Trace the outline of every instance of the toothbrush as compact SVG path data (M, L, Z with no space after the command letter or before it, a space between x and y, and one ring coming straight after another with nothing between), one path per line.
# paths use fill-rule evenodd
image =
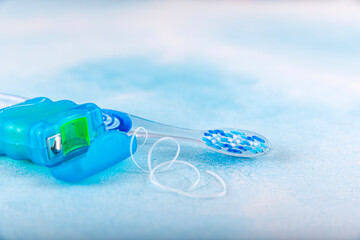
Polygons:
M228 128L209 130L195 130L171 126L145 119L129 114L113 110L102 109L104 122L109 131L118 130L132 135L138 127L144 127L147 131L147 137L154 138L171 137L180 140L187 141L203 145L214 151L230 156L247 158L260 156L266 154L271 149L271 145L268 139L257 133L248 130ZM136 137L141 138L146 137L145 132L137 132Z
M265 154L270 151L271 145L268 139L258 133L246 130L229 128L206 130L195 130L171 126L145 119L129 114L113 110L102 109L103 119L104 122L108 131L120 131L132 135L138 127L144 127L148 132L147 137L154 138L171 137L180 140L191 142L205 146L214 151L219 153L236 157L242 157L247 158L260 156ZM0 94L0 108L2 108L16 104L28 100L26 98L5 94ZM138 132L136 135L137 138L141 138L145 137L145 132Z
M77 104L69 100L53 101L44 97L29 99L0 93L0 154L16 160L30 160L37 165L50 168L52 176L59 180L69 182L77 182L92 176L130 157L134 160L133 155L137 149L137 143L134 139L143 137L160 138L151 149L160 141L170 137L203 145L217 152L236 157L253 157L260 156L268 152L271 146L269 141L264 137L254 132L236 129L193 130L166 125L114 110L101 109L93 103ZM138 132L139 127L145 128L147 133ZM174 158L171 162L185 163ZM147 159L151 159L151 150Z

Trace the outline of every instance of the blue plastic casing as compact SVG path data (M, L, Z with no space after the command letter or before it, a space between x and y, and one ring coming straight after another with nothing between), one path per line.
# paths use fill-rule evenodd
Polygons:
M0 155L6 155L14 159L21 160L29 159L35 163L42 166L53 167L52 172L53 176L60 180L69 181L78 181L95 174L125 159L130 156L130 143L131 137L119 131L107 132L103 119L101 109L94 104L90 103L78 105L71 101L66 100L54 102L47 98L35 98L13 106L5 108L0 110ZM64 147L68 142L73 140L70 136L77 136L79 133L82 137L85 144L73 147L67 151ZM55 136L61 137L63 148L58 152L53 153L50 148L53 143L52 140ZM133 153L136 151L136 141L134 141Z
M105 132L105 127L102 118L101 110L96 105L91 103L78 105L71 101L66 100L54 102L47 98L35 98L13 106L0 110L0 154L4 154L14 159L21 160L29 159L39 165L51 167L57 165L62 162L71 157L71 154L77 155L75 152L70 154L69 156L64 156L63 152L53 156L49 155L47 139L60 133L63 125L74 120L86 117L88 128L88 136L90 143L98 136ZM78 151L86 152L86 149L78 149Z
M131 136L129 136L124 133L117 131L114 131L103 134L94 141L85 155L74 160L65 162L51 170L53 176L57 179L68 182L76 182L84 179L102 171L130 157L130 146ZM137 146L134 140L132 151L135 153Z
M87 135L91 143L97 136L105 132L105 127L102 121L101 114L101 110L94 104L88 104L78 105L70 101L62 101L54 102L46 98L35 98L13 106L0 110L0 154L4 154L12 158L20 160L31 159L35 164L51 167L63 162L66 158L62 152L51 157L48 150L48 145L47 140L53 136L60 134L63 125L74 120L82 118L86 118L89 130Z

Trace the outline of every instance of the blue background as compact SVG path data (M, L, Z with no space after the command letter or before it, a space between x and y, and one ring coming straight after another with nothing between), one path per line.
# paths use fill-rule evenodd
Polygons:
M2 1L0 7L0 91L28 97L44 96L54 99L70 99L79 103L94 102L102 107L113 108L164 123L195 129L210 129L218 127L244 128L258 132L269 138L274 148L267 156L254 159L238 159L220 155L182 142L181 160L190 161L202 170L212 170L224 178L228 188L227 197L211 200L195 200L160 191L149 182L148 175L139 173L130 160L126 161L97 176L75 185L61 183L52 178L49 170L28 162L15 161L5 157L0 157L0 239L65 239L97 238L196 239L284 238L290 237L359 239L360 234L360 143L360 6L356 1L282 2L159 2L117 3L110 1L102 3L41 3ZM180 168L177 173L162 176L164 181L177 186L187 185L194 175L190 170ZM220 186L205 174L199 192L208 193L219 191ZM155 155L158 162L167 160L174 155L174 145L161 148ZM144 164L147 148L135 156Z

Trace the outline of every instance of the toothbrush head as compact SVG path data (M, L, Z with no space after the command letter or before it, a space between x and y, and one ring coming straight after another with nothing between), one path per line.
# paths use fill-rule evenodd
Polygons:
M239 157L254 157L263 155L271 149L271 145L269 141L264 137L254 132L249 131L245 130L233 129L224 129L222 130L216 129L214 130L208 130L204 132L202 140L205 145L209 147L215 151L228 155Z

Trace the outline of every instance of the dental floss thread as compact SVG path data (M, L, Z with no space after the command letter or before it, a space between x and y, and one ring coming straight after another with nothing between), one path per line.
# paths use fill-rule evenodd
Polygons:
M206 169L206 173L213 176L221 185L222 189L219 193L207 195L200 195L189 192L192 190L199 184L201 175L197 167L185 161L177 160L180 153L181 148L179 142L173 138L169 137L165 137L158 140L152 145L149 151L147 159L148 168L149 170L142 168L135 159L134 154L132 150L133 143L135 139L136 134L141 130L145 132L145 139L143 143L139 147L143 146L146 142L148 138L148 133L146 129L142 127L138 127L134 132L130 144L130 151L132 160L137 167L144 172L149 173L149 178L151 183L160 188L166 191L176 193L180 195L192 198L201 199L209 199L221 197L225 196L227 192L227 187L225 181L217 174ZM193 184L185 191L177 188L170 187L160 183L156 178L155 172L163 172L169 169L175 163L186 165L192 168L197 173L197 177ZM152 165L152 153L155 148L159 143L164 141L174 141L177 145L177 151L175 157L171 160L161 163L154 167ZM164 170L160 171L156 171L162 166L166 166Z

